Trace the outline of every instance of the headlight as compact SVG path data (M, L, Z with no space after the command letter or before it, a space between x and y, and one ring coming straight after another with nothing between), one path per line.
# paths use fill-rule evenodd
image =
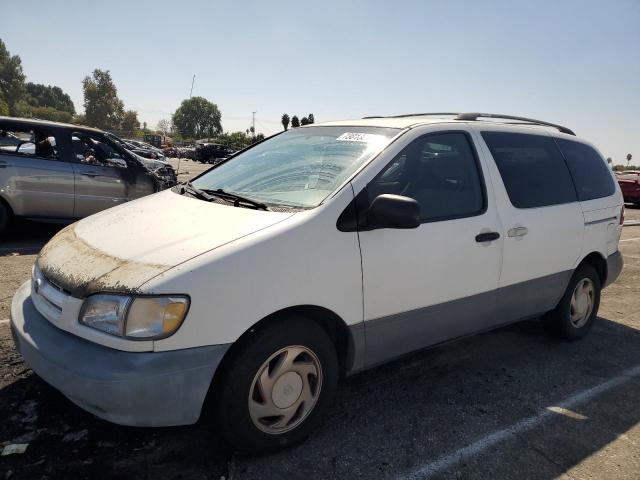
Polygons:
M112 335L135 339L158 339L170 336L180 327L186 315L189 305L188 297L181 296L145 296L135 297L105 294L98 294L88 297L85 301L81 310L79 319L80 323Z

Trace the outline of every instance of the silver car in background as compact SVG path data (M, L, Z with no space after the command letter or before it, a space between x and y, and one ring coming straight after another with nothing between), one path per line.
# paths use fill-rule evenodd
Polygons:
M147 195L175 185L176 181L175 173L170 166L151 170L139 157L123 148L99 130L81 126L29 119L0 117L0 232L5 229L12 216L52 221L72 221L127 201Z

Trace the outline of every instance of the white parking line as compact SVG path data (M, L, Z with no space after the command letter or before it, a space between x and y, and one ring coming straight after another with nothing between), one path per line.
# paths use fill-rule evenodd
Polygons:
M620 240L620 242L623 242L636 241L640 240L640 237L635 237L633 238Z
M4 320L0 320L0 324L9 323L10 320L8 319L2 319Z
M461 462L481 453L496 444L525 431L533 429L549 419L558 415L557 411L568 410L633 379L640 376L640 364L605 382L583 391L556 405L548 407L534 416L528 417L504 429L496 431L481 438L468 446L443 456L432 462L422 465L415 470L399 478L406 479L426 479Z

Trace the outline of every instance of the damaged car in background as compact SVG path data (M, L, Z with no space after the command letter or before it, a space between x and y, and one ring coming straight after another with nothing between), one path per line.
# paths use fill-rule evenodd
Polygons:
M145 143L129 139L123 139L110 132L104 132L111 139L127 150L143 158L154 160L158 160L167 163L165 156L162 150Z
M49 221L69 221L82 218L110 207L166 189L176 184L176 175L174 170L164 162L142 158L128 151L108 137L102 131L82 126L30 119L0 117L0 232L6 228L13 216Z
M105 132L105 136L134 156L144 167L155 175L163 184L163 189L173 187L177 182L177 175L161 151L159 154L154 151L138 148L128 140L124 140L109 132Z

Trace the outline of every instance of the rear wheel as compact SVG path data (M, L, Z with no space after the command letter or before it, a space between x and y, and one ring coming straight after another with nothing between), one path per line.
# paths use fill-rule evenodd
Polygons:
M575 340L584 337L591 328L595 320L599 306L601 291L601 284L599 275L592 265L586 264L581 266L576 270L569 283L566 291L556 308L544 316L542 320L545 327L552 334L568 340Z
M226 439L239 450L254 453L277 450L302 440L318 426L335 395L339 373L338 362L335 347L326 332L315 323L296 317L290 317L255 331L227 364L221 377L213 388L217 398L215 405L218 422Z

